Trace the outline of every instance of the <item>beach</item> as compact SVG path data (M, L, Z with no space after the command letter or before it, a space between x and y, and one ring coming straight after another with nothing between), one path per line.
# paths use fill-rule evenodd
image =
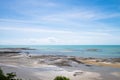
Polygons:
M11 49L3 48L5 49L1 49L0 54L0 66L4 72L4 73L15 72L16 72L18 78L20 78L23 80L52 80L57 76L65 76L69 78L71 79L69 80L109 80L119 80L120 78L120 58L110 58L106 59L98 58L88 58L72 56L58 55L32 55L28 53L24 53L20 54L21 50L29 50L26 48L9 48Z
M72 80L120 80L120 0L0 0L0 80L58 80Z

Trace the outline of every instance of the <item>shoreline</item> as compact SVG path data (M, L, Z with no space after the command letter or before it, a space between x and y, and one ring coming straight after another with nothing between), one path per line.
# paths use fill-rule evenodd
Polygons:
M23 52L23 50L34 50L36 49L24 48L0 48L0 56L5 57L5 56L8 57L18 58L22 57L26 57L30 59L34 59L45 58L50 58L50 60L53 60L51 61L58 59L65 59L69 61L62 61L67 63L66 64L66 66L71 66L69 64L67 65L68 62L71 61L75 62L79 64L93 65L100 66L104 66L111 67L120 68L120 58L94 58L90 57L88 58L80 57L72 56L58 55L36 55L38 54L33 55L27 52ZM61 67L63 65L64 67L65 64L61 64Z
M19 78L21 78L24 80L28 80L28 76L31 80L53 80L55 77L60 75L68 77L72 80L80 80L78 79L84 80L82 79L89 80L105 80L109 79L110 80L118 80L120 79L119 74L120 76L119 70L120 72L120 58L110 58L106 59L98 58L87 58L71 56L57 55L33 55L26 53L20 54L22 53L15 53L14 54L14 50L12 50L13 53L7 51L7 53L1 55L0 57L0 67L6 72L16 72ZM108 78L107 76L111 76L111 79ZM107 70L107 72L105 71L103 70ZM103 74L108 75L106 76ZM15 52L17 51L16 49ZM1 51L0 53L1 54ZM47 76L48 75L50 76Z

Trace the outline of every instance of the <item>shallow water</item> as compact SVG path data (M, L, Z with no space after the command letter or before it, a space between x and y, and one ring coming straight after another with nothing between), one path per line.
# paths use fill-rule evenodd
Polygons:
M120 45L0 45L0 48L28 48L37 49L35 50L26 50L26 52L28 52L32 54L36 54L51 55L63 55L72 56L87 57L102 58L120 58Z

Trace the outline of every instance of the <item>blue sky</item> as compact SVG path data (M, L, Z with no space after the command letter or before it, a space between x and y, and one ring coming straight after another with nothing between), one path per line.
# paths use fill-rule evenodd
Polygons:
M2 45L6 44L13 45L17 44L22 45L59 45L109 45L120 45L120 0L0 0L0 44Z

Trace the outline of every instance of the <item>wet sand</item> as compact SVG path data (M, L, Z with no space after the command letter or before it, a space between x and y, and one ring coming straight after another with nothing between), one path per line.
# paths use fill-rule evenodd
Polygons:
M93 60L89 59L91 60L87 59L85 60L79 60L82 62L86 64L94 65L99 66L104 66L109 67L120 68L120 62L113 62L115 63L111 62L103 61L98 61L95 59L91 59Z
M119 59L103 59L87 58L83 58L71 56L57 55L32 55L26 54L12 53L8 53L4 55L3 52L2 55L0 57L0 66L4 71L5 73L12 72L16 72L18 78L22 78L24 80L52 80L57 76L64 76L68 77L72 80L119 80L120 78L120 64Z
M56 63L54 66L51 62L51 65L48 61L48 63L42 63L38 61L40 60L36 59L32 59L25 56L24 55L24 59L23 56L19 56L19 58L17 55L17 59L14 55L14 57L10 56L12 57L4 57L6 56L2 57L2 59L0 56L0 66L4 71L5 73L12 72L16 72L18 78L22 78L24 80L30 80L28 79L33 80L52 80L57 76L64 76L68 77L72 80L78 80L80 79L85 80L83 79L88 80L95 80L93 79L97 80L95 79L99 80L100 78L100 74L96 72L92 72L80 70L76 70L68 71L66 69L59 67L61 66L56 66Z

